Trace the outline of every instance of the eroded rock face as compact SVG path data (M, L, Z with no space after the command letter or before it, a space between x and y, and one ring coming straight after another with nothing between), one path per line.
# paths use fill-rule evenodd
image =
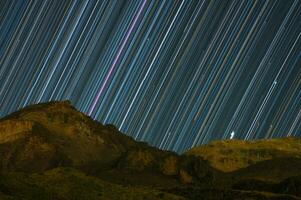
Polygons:
M173 176L179 174L179 159L175 156L171 155L173 156L169 156L164 159L161 165L161 167L160 167L163 174Z
M34 122L33 121L23 120L6 120L0 123L0 144L1 144L13 141L26 136L26 135L30 134L33 128L34 124Z

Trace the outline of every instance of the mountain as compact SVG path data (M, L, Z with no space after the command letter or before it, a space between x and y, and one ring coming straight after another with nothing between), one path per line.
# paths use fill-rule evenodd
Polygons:
M29 106L6 117L0 119L0 171L2 174L13 173L22 173L29 174L44 173L57 168L70 168L86 175L95 177L113 184L159 187L173 187L196 181L209 179L215 171L206 162L190 156L180 156L172 152L163 151L147 145L146 143L133 141L133 139L118 131L118 129L112 125L103 125L78 111L67 101L61 102L53 102L45 103Z
M136 141L122 133L113 125L103 125L75 109L69 101L56 101L29 106L0 119L0 199L98 199L210 199L214 200L225 199L300 199L301 194L299 185L301 175L298 170L301 166L299 138L278 139L247 142L237 140L225 141L218 141L192 149L181 156L173 152L160 150L145 143Z

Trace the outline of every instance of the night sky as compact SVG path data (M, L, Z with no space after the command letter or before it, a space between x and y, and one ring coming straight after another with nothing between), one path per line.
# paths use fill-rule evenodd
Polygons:
M138 140L142 140L160 148L181 152L197 145L207 143L212 140L233 138L246 140L290 136L301 136L301 0L144 0L0 0L0 118L23 107L35 103L69 99L76 108L104 124L113 124L120 130Z

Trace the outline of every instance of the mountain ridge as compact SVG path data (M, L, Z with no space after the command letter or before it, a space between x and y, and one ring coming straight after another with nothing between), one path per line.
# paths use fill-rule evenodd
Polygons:
M213 142L190 150L182 155L169 151L164 151L151 146L144 142L139 142L121 132L113 125L103 125L75 109L69 101L57 102L57 101L28 106L1 119L0 120L0 175L3 179L0 183L0 199L39 199L37 195L44 198L52 195L56 199L81 199L82 195L87 195L87 199L122 199L122 195L126 199L210 199L214 200L225 199L299 199L301 187L292 183L299 183L301 175L298 170L301 163L299 156L299 139L295 138L279 139L273 139L274 143L268 140L252 142L257 145L248 147L248 142L234 140ZM78 187L82 194L78 194L78 198L70 194ZM98 190L107 191L109 187L114 192L110 194L106 192L99 196ZM63 192L54 185L62 181ZM222 159L227 162L217 165L213 161ZM288 172L282 172L281 176L277 175L287 167L292 169ZM238 159L232 166L228 164L231 159ZM88 188L84 185L89 181L93 182ZM289 153L283 154L284 150L289 150ZM257 159L255 151L261 156ZM132 195L131 190L138 195ZM285 165L289 161L292 165ZM262 189L256 185L263 185ZM90 190L90 186L97 189ZM268 166L272 163L272 167Z

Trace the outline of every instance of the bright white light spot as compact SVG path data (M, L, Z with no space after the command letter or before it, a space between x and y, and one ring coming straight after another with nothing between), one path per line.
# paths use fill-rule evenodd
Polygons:
M232 130L230 137L230 139L233 139L235 134L234 130L233 132Z

